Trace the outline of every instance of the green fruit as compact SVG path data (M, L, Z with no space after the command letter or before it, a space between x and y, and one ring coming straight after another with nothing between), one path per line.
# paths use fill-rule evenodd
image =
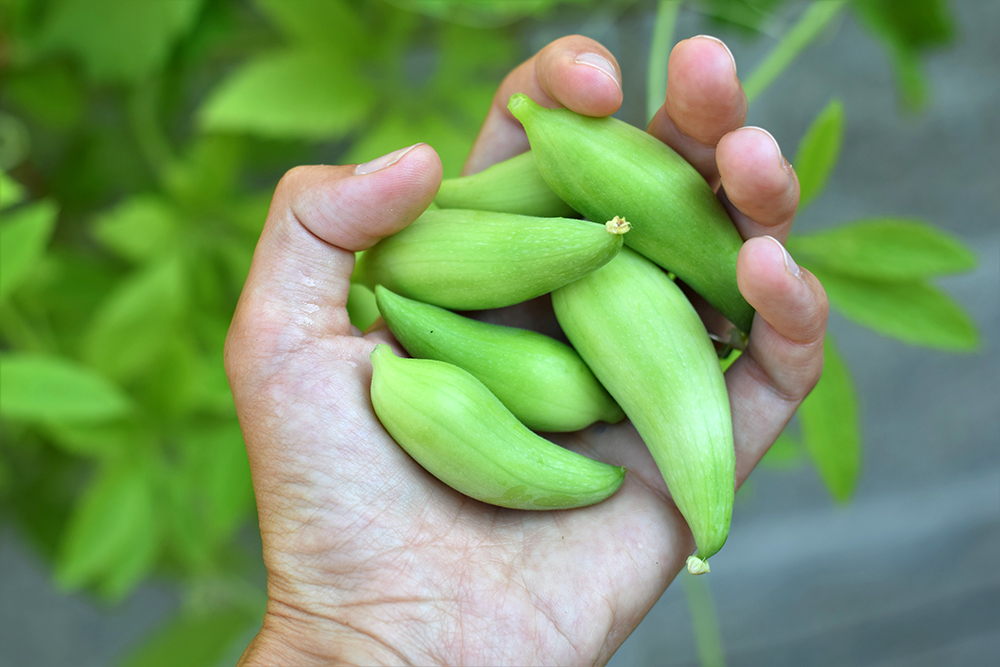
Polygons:
M535 434L517 420L485 386L466 371L446 362L396 357L386 345L378 345L372 353L373 373L371 399L376 415L392 438L430 473L455 490L486 503L514 509L548 510L579 507L600 502L616 492L624 480L625 469L596 461L563 448Z
M476 174L443 180L435 200L438 206L445 209L453 208L483 210L546 217L575 217L575 212L553 192L542 177L530 151L494 165Z
M609 231L607 225L565 218L543 218L502 213L452 209L426 212L405 229L380 241L364 252L358 260L352 279L373 289L377 283L404 296L445 308L460 310L490 309L515 304L545 294L602 266L619 252L623 244L619 231Z
M690 164L658 139L639 129L611 117L597 118L582 116L566 109L545 109L520 93L510 97L509 108L524 126L540 172L558 196L590 220L602 222L619 215L633 225L624 243L682 279L745 333L750 329L754 312L738 290L736 278L736 259L743 241L710 186Z
M552 293L556 317L573 346L626 413L651 452L675 502L694 535L699 553L688 560L688 569L695 574L709 570L705 561L722 547L728 535L735 490L735 455L729 403L725 382L716 353L701 320L678 286L655 264L627 248L603 268Z
M547 336L528 330L476 321L441 308L402 297L379 285L375 290L378 309L395 337L412 356L449 362L469 372L478 379L523 423L532 430L554 432L579 430L598 420L614 423L624 418L624 414L576 352L568 346Z

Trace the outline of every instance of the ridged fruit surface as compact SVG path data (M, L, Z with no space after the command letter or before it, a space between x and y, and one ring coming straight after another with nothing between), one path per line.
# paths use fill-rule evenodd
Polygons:
M575 217L575 211L556 195L541 176L532 153L528 151L491 166L481 172L467 176L444 179L434 201L441 208L453 208L483 210L546 217Z
M352 279L372 289L379 283L400 295L453 310L474 310L496 308L515 304L545 294L602 266L618 253L622 246L622 235L608 231L605 225L575 219L534 217L503 213L457 209L428 210L405 229L381 240L362 254L357 263Z
M431 474L455 490L486 503L514 509L539 510L566 509L594 504L611 496L623 483L625 469L593 460L554 444L529 430L479 381L467 372L451 364L435 360L398 358L386 345L378 345L372 353L373 375L371 394L374 410L385 429L404 450Z
M657 266L628 247L603 268L553 293L552 299L557 319L572 344L625 412L651 452L675 502L694 535L699 552L688 569L708 571L704 561L723 546L730 527L735 485L735 455L729 402L725 382L716 353L701 320L679 287Z
M468 371L487 386L520 421L534 431L566 432L579 430L599 420L613 423L625 418L622 410L601 385L577 353L566 344L534 331L477 321L438 307L402 297L379 285L375 290L378 309L392 333L411 356L449 362Z

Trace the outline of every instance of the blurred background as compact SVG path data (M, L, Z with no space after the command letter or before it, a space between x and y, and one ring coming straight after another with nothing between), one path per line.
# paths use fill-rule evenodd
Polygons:
M447 175L457 175L497 85L508 71L554 38L575 32L607 45L622 66L625 101L618 117L643 128L664 94L666 57L675 41L705 32L723 38L733 51L751 102L748 122L773 132L803 182L803 204L789 247L796 259L822 278L833 303L825 378L737 497L732 532L709 577L680 576L612 660L611 665L987 665L1000 655L1000 366L992 337L1000 328L1000 119L1000 4L989 0L666 0L2 0L0 8L0 661L5 665L233 665L263 617L264 579L249 472L221 361L223 341L274 186L282 173L296 164L360 162L421 140L438 149Z

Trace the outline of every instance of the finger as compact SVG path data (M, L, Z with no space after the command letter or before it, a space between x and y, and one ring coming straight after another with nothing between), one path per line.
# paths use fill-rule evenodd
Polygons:
M747 350L727 371L726 378L730 396L735 441L737 482L742 482L781 432L799 404L812 389L820 377L823 361L822 351L829 304L824 289L812 274L798 266L779 242L771 237L758 237L745 242L738 257L737 276L740 290L756 311Z
M670 146L692 164L713 187L717 185L719 178L715 155L715 147L723 136L743 125L747 110L747 99L737 77L735 60L726 45L714 37L698 36L679 42L672 51L668 63L668 75L665 101L648 126L649 132Z
M234 358L251 354L257 358L272 358L312 340L352 333L346 306L355 252L371 246L381 238L402 229L424 211L434 197L441 180L441 163L435 151L425 144L415 144L362 165L300 167L287 172L278 185L232 323L226 349L227 366L234 373L239 367Z
M718 143L716 157L721 180L720 199L744 239L770 234L783 243L789 233L799 201L799 183L794 171L783 155L777 142L771 134L761 128L745 127L726 134Z
M575 35L561 38L549 44L530 59L520 65L505 78L496 92L490 109L463 169L463 174L476 173L491 165L526 151L529 147L524 130L507 108L509 97L515 93L524 93L540 104L549 108L566 107L580 114L597 117L612 115L622 104L621 75L614 56L600 44L586 37Z

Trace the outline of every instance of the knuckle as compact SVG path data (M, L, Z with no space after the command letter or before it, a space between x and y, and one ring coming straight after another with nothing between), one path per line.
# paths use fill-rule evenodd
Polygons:
M301 188L301 184L313 168L308 166L297 166L286 171L279 181L275 191L274 199L287 199L294 200L294 196Z

